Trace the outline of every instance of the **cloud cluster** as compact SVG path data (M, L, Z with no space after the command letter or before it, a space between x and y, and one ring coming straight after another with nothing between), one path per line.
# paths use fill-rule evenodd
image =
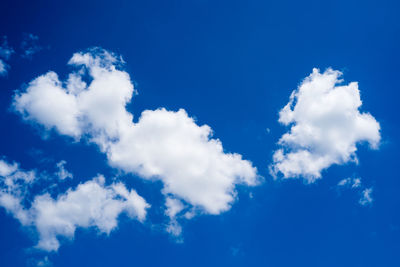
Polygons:
M22 171L16 163L11 164L3 160L0 160L0 206L4 208L25 226L33 227L37 230L39 237L37 248L48 251L55 251L60 247L59 237L73 239L76 228L80 227L84 228L95 227L99 232L109 234L112 230L116 228L118 223L117 219L121 213L126 213L129 218L136 219L140 221L144 220L146 216L146 210L151 206L134 190L128 190L125 185L119 182L108 185L105 184L105 178L100 175L87 182L80 184L74 189L70 188L67 192L60 194L54 198L48 193L32 196L29 190L33 183L37 182L37 176L34 171Z
M71 139L96 144L101 152L105 154L109 165L124 174L133 174L150 181L161 181L163 185L162 192L165 198L165 216L169 219L165 230L178 238L183 230L178 219L189 219L199 213L219 214L230 209L237 196L237 185L254 186L259 183L257 171L250 161L244 160L241 155L224 151L221 141L212 137L212 129L206 125L199 125L185 110L171 111L161 108L154 110L146 110L136 119L126 108L136 92L129 74L123 70L123 59L110 52L96 47L87 51L75 53L68 63L74 70L64 79L60 79L57 73L51 71L32 80L28 86L14 95L13 108L23 119L41 127L46 131L54 131ZM302 177L310 183L321 177L321 172L334 164L342 164L356 160L357 145L362 142L369 143L371 148L377 148L380 141L380 125L370 114L358 111L362 104L357 83L341 84L341 72L329 69L322 73L317 68L292 94L289 103L279 112L279 122L291 128L279 140L279 147L274 153L271 174L275 176L281 175L285 178ZM116 227L118 215L123 212L140 220L144 219L148 205L134 190L128 191L123 184L105 185L104 179L100 176L77 187L54 199L47 195L36 196L29 210L19 204L20 196L11 194L16 200L4 201L3 206L22 222L26 219L28 224L35 224L40 234L39 247L49 250L56 250L59 244L57 236L72 237L76 227L96 227L102 232L108 233ZM340 187L361 188L361 180L348 178L338 183ZM59 162L57 176L62 180L73 177L64 167L65 162ZM372 187L362 191L363 197L359 202L363 205L372 202ZM75 210L77 203L86 203Z
M39 37L30 33L28 33L23 35L23 40L20 47L22 51L21 53L21 57L31 59L33 55L43 49L38 43ZM9 46L7 37L3 36L0 40L1 44L0 45L0 76L7 76L10 67L7 63L11 56L15 52L13 48Z
M115 55L103 49L92 49L87 52L75 53L68 63L75 67L76 71L70 73L66 81L60 81L56 73L49 72L31 81L25 91L15 94L14 107L26 120L37 122L48 130L54 129L60 134L69 136L77 140L83 138L98 145L101 151L106 154L110 165L126 173L136 174L145 179L162 181L164 185L162 193L190 204L194 209L211 214L218 214L229 209L236 196L235 185L240 184L251 186L256 185L258 181L257 172L250 162L242 159L241 155L224 152L221 142L217 139L211 139L212 131L208 125L199 126L183 109L176 111L169 111L163 108L155 110L147 110L142 113L137 123L133 123L133 116L126 108L135 91L128 73L119 69L124 62Z
M313 69L313 71L290 96L290 102L279 112L279 122L286 126L290 126L290 130L281 137L278 143L280 148L274 152L272 164L270 168L272 175L282 174L284 178L302 177L310 183L321 177L321 172L334 164L344 164L351 161L357 162L357 144L364 142L368 143L372 149L376 149L380 141L380 124L368 113L362 113L358 110L362 104L357 82L352 82L346 85L341 85L341 72L329 69L322 73L317 69Z
M373 200L372 195L373 187L367 188L366 189L361 180L361 178L346 178L338 182L337 187L340 189L345 188L349 188L353 190L359 191L361 195L361 197L359 200L359 204L363 206L369 205L372 204Z
M346 187L357 188L361 187L361 178L346 178L340 181L339 180L338 186L341 187Z

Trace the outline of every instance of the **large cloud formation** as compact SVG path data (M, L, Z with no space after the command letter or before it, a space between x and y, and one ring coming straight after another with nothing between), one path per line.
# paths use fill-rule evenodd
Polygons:
M313 69L313 71L290 96L290 102L279 112L279 122L286 126L290 126L290 131L284 134L279 141L280 148L274 153L271 168L271 173L276 176L280 172L284 178L297 177L304 177L308 182L312 182L321 177L321 171L335 164L342 164L352 161L357 161L357 143L366 142L374 149L378 148L380 140L380 124L368 113L360 113L359 109L362 104L357 82L352 82L347 85L340 85L342 72L330 69L322 73L317 69Z
M137 122L133 122L133 115L125 109L135 91L128 73L120 69L124 62L111 52L96 48L87 52L75 53L68 63L77 70L69 74L68 79L61 81L56 73L49 72L34 79L24 91L16 94L14 100L15 110L21 114L25 120L37 122L48 130L54 129L59 133L78 140L83 138L98 145L101 151L106 154L110 165L127 173L134 173L145 179L161 180L164 186L162 192L168 200L185 201L191 208L185 213L202 212L212 214L218 214L229 209L236 196L235 184L257 185L258 179L257 171L250 162L242 159L241 155L233 153L225 153L221 142L217 139L212 139L212 129L206 125L199 126L183 109L176 111L169 111L163 108L144 111Z
M117 219L121 213L126 213L129 218L136 219L142 222L146 217L146 209L150 207L144 199L137 194L135 190L128 190L123 183L117 182L106 186L104 177L100 175L93 179L79 185L74 189L70 188L67 192L58 195L55 199L48 193L32 196L31 192L31 188L33 184L38 182L38 177L34 171L25 171L20 169L19 165L15 163L11 164L3 160L0 160L0 206L4 208L18 220L23 226L34 227L37 231L39 235L39 241L36 247L43 250L50 251L57 251L60 245L59 237L66 237L72 240L77 227L87 228L91 227L95 227L99 232L109 234L112 230L116 228L118 223Z

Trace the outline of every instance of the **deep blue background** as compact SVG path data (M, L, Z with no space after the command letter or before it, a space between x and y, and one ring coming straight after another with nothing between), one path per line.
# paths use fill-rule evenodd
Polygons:
M148 184L134 177L127 177L127 183L135 188L154 206L145 225L122 218L119 228L108 237L100 236L93 230L78 230L74 242L68 242L55 254L50 255L50 260L57 266L226 266L316 267L359 266L400 267L400 207L398 159L400 129L398 123L400 22L398 1L221 1L215 0L145 1L22 1L2 1L0 11L0 35L6 35L17 52L24 33L32 33L39 36L41 44L46 48L28 61L14 54L9 63L11 68L7 77L0 78L0 154L21 163L23 168L52 172L56 162L63 159L68 162L66 166L76 177L65 187L90 179L99 172L111 177L116 173L107 166L105 157L93 146L77 143L54 134L44 141L39 130L22 122L9 108L14 91L47 70L54 70L64 79L70 70L66 63L73 53L95 45L122 54L139 93L128 108L138 119L142 110L163 107L172 110L183 108L201 124L210 125L226 150L239 153L254 163L265 178L264 184L253 190L241 188L238 201L230 211L218 216L202 216L184 223L184 244L177 244L160 229L162 221L160 184ZM360 165L333 166L323 173L323 179L312 185L304 185L301 180L273 181L267 170L276 141L287 130L277 123L278 112L287 102L291 92L316 66L322 70L330 66L343 71L345 82L359 81L364 110L370 112L381 124L383 142L378 152L361 145L358 153ZM0 209L0 266L24 266L39 255L29 249L35 242L34 232L21 228L15 220ZM338 192L335 186L338 181L349 176L362 178L365 186L373 186L374 204L363 208L357 203L360 195L353 191ZM251 190L254 197L248 198Z

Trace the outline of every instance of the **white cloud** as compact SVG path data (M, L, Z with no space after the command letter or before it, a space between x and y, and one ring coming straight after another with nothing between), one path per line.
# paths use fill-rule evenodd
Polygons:
M93 179L79 185L74 189L70 189L56 198L51 197L48 193L34 196L28 199L30 185L35 182L36 176L34 172L30 171L29 172L20 170L17 164L12 164L0 159L0 205L4 208L25 226L35 227L39 235L39 241L36 248L48 251L55 251L60 247L59 237L73 238L76 228L80 227L84 228L95 227L99 232L108 234L117 227L119 214L126 213L130 218L142 221L146 218L146 211L150 206L142 197L137 194L135 190L128 190L123 184L119 182L106 186L104 177L100 175ZM26 201L30 203L25 207Z
M30 83L26 93L15 97L15 108L24 115L24 119L34 119L36 120L47 128L56 128L60 133L76 137L81 135L78 119L78 113L76 100L74 96L70 94L66 94L61 87L61 83L58 79L57 74L50 72L45 75L39 77Z
M31 221L29 212L25 209L22 203L28 194L30 185L34 182L36 175L35 171L26 171L20 170L18 163L9 163L4 160L0 160L0 205L4 208L10 213L24 225L28 225Z
M62 160L63 161L58 162L56 166L57 166L58 170L56 174L57 177L59 177L59 179L64 180L68 178L73 178L73 174L71 173L67 170L65 168L66 161Z
M13 173L18 169L18 164L15 163L11 164L3 160L0 160L0 176L8 176Z
M167 197L166 200L166 210L165 212L168 217L172 218L176 217L176 215L182 211L185 207L182 202L178 200L173 198Z
M349 184L350 182L351 184L351 178L347 178L345 179L344 179L338 182L338 186L345 186Z
M276 177L280 172L284 178L303 177L307 182L312 182L321 177L321 172L334 164L344 164L350 161L357 162L356 145L362 142L367 142L374 149L378 148L380 140L380 124L368 113L360 113L359 109L362 104L357 82L352 82L346 85L340 85L342 73L328 68L324 73L320 73L318 69L313 69L312 74L303 81L298 88L291 94L289 103L279 112L279 122L290 127L290 131L284 134L277 143L281 146L273 155L273 163L270 167L271 173Z
M359 188L361 185L361 178L354 178L353 181L352 188Z
M77 68L66 81L60 81L56 73L50 72L39 77L31 82L26 90L17 94L14 99L14 107L27 120L36 122L48 129L54 129L61 134L73 137L77 140L83 137L98 145L101 151L106 153L110 165L124 172L137 174L145 179L162 181L164 185L163 194L192 205L202 212L213 214L218 214L229 209L236 196L235 185L240 184L251 186L258 184L257 172L250 162L242 159L241 155L224 152L221 142L217 139L212 139L212 130L208 125L198 126L185 110L169 111L162 108L155 110L145 110L135 124L133 121L133 115L125 109L135 91L128 73L118 69L123 62L112 53L99 49L93 49L88 52L74 54L69 63Z
M59 242L56 236L63 236L73 238L76 227L95 227L102 233L108 234L117 227L117 221L118 217L121 213L126 212L130 218L135 218L142 222L145 218L146 214L146 209L150 206L134 190L128 191L124 185L120 183L107 186L104 185L104 177L100 176L92 180L79 185L75 190L69 190L56 199L51 198L48 194L37 196L33 202L31 210L34 214L34 223L39 232L40 238L37 247L48 251L57 250L59 246Z
M372 193L373 189L371 188L367 188L362 191L362 196L359 201L360 205L364 206L369 205L373 202Z
M183 203L179 200L169 197L167 197L165 206L166 206L165 214L169 217L170 220L166 228L167 232L175 236L179 236L180 235L182 231L182 227L181 226L177 221L176 217L179 213L185 209L185 207Z
M338 182L338 186L342 187L345 186L350 186L352 188L357 188L361 187L361 178L347 178Z
M161 109L153 111L144 111L138 123L120 137L119 141L112 144L107 152L110 164L125 171L136 173L147 179L159 179L163 181L164 185L163 193L175 195L193 205L201 207L207 213L216 214L228 210L235 197L234 185L238 183L256 185L256 172L249 162L243 160L239 154L224 154L221 142L215 139L209 139L212 130L207 126L197 126L184 110L173 112Z
M373 203L373 199L371 195L372 191L372 187L368 188L362 183L361 178L347 178L338 182L337 187L339 189L350 189L355 191L359 193L361 193L362 197L361 197L358 202L363 206L365 206Z
M31 220L29 212L25 209L21 203L23 201L22 197L17 195L10 192L6 192L2 190L1 192L0 190L0 206L1 206L8 212L14 216L17 220L21 222L22 225L29 225L31 222Z

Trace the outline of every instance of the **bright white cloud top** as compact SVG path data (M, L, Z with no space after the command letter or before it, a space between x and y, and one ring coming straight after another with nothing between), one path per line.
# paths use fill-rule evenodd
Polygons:
M98 145L101 151L106 154L110 165L124 172L136 174L145 179L162 181L164 186L162 192L166 197L168 209L172 210L171 199L189 204L191 208L186 215L196 211L211 214L217 214L229 210L236 197L236 184L255 186L258 182L257 171L248 160L243 160L241 155L233 153L225 153L221 142L217 139L212 139L212 129L206 125L199 126L183 109L176 111L169 111L163 108L144 111L137 122L133 122L133 116L125 107L130 102L135 91L128 73L119 69L124 62L111 53L101 49L92 49L85 53L75 53L68 63L78 69L71 73L66 81L60 81L56 73L49 72L34 79L24 91L16 94L14 100L14 107L26 120L38 123L48 130L54 129L60 134L69 136L77 140L84 138ZM184 209L174 209L173 218Z
M34 171L24 171L19 168L18 164L12 164L0 159L0 206L4 208L18 220L24 226L33 227L37 230L39 237L39 241L36 247L43 250L50 251L54 251L58 250L60 243L58 239L60 236L73 239L76 228L80 227L84 228L95 227L99 232L108 234L117 227L120 214L125 213L130 218L142 221L146 218L146 211L150 206L142 197L137 194L135 190L128 190L125 185L119 182L106 186L104 177L100 175L91 180L78 185L75 189L70 188L67 192L60 194L57 198L53 198L47 193L35 196L31 196L30 189L32 185L38 181L38 177Z
M310 183L321 177L321 172L334 164L342 164L352 161L357 163L357 144L367 142L372 149L377 149L380 141L380 125L370 113L362 113L358 110L362 104L357 82L352 82L346 85L342 85L341 72L329 69L322 73L317 69L313 69L313 71L290 96L290 102L279 112L279 122L286 126L290 126L290 130L281 137L278 143L280 148L274 152L271 172L275 177L280 173L285 178L291 178L302 177Z

